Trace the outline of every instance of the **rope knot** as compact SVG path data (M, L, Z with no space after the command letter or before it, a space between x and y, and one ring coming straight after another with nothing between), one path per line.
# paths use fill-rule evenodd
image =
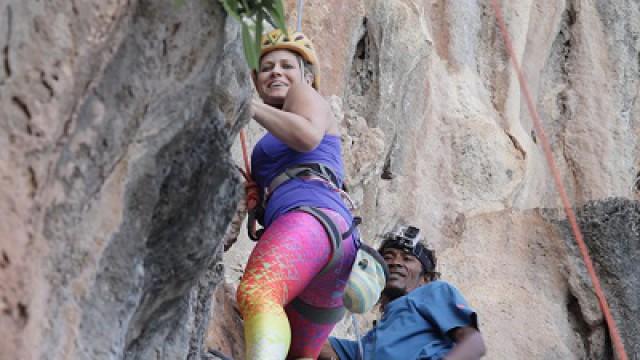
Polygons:
M257 184L252 180L247 180L244 185L246 197L245 197L247 209L249 211L253 211L258 205L260 196L259 195L259 188Z

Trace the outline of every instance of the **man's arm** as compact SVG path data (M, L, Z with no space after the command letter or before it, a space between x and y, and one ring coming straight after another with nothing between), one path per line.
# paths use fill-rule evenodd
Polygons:
M319 355L318 360L338 360L339 358L338 356L331 345L328 340L323 344L323 346Z
M454 348L445 356L444 360L476 360L485 355L486 349L482 335L476 328L469 326L464 326L453 329L447 333L449 334L455 343Z

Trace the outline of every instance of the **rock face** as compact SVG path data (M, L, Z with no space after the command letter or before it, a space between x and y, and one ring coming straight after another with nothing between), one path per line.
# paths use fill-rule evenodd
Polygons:
M0 359L176 359L217 358L209 349L242 359L241 323L233 307L233 286L221 287L222 282L237 283L252 244L232 219L242 191L233 163L242 164L235 133L249 120L244 107L251 95L250 82L241 52L238 26L227 20L218 1L132 0L35 2L0 0L0 255ZM372 244L399 221L417 225L437 252L444 277L459 287L477 310L491 359L608 359L612 356L601 314L572 240L516 78L510 66L489 1L349 0L306 0L303 27L320 51L323 94L328 96L342 125L347 181L363 223L363 237ZM562 177L575 207L631 359L639 353L638 237L640 182L640 5L637 1L513 0L502 4L514 45L550 139ZM240 238L221 262L222 242L241 231ZM254 143L263 131L250 121L249 137ZM342 323L335 334L350 335L349 324ZM295 0L286 0L288 9L295 9Z
M489 1L400 1L364 0L348 2L353 12L346 17L342 1L306 1L303 28L319 47L324 93L333 96L337 117L343 119L343 143L350 188L364 222L361 228L367 241L377 244L381 235L400 221L418 225L438 254L444 278L458 285L477 309L491 359L606 359L612 356L601 314L581 260L577 256L556 191L514 73L510 65ZM637 100L640 89L640 4L632 1L525 1L501 2L516 51L554 151L554 157L573 203L577 209L602 277L629 354L637 354L638 335L631 322L637 323L637 287L633 287L637 227L634 212L640 198L637 180L640 169L640 107ZM251 245L243 238L225 259L228 281L236 283ZM335 334L350 336L349 323L340 324ZM620 237L629 239L624 252L615 246ZM592 220L601 225L597 233L588 227ZM295 8L295 1L288 1L289 9ZM366 151L354 151L353 144Z
M4 1L0 3L0 62L0 100L3 116L0 122L0 195L1 311L0 318L0 359L174 359L199 358L212 303L211 293L223 277L219 262L220 245L239 196L238 180L228 152L233 138L240 126L239 116L250 93L247 71L243 64L237 26L228 22L220 5L213 1L64 1L44 2Z

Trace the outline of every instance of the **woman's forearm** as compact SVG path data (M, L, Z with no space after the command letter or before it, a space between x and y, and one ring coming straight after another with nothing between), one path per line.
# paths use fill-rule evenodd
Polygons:
M309 119L291 112L283 111L265 104L253 100L253 118L271 133L290 147L295 150L301 152L307 152L312 150L319 145L324 135L324 129L317 128Z

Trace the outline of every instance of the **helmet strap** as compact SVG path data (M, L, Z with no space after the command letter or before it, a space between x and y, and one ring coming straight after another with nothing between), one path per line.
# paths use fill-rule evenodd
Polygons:
M297 56L299 60L299 65L301 74L301 78L303 82L306 82L305 70L305 66L303 58L301 56Z

